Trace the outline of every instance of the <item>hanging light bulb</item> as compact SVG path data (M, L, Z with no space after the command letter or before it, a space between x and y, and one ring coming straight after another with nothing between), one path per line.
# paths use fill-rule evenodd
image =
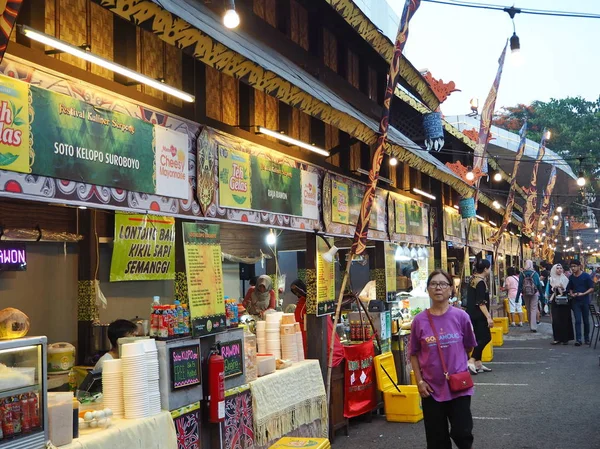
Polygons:
M588 222L584 225L588 228L592 227L591 226L591 224L592 223Z
M516 34L516 32L513 32L513 34L510 39L510 43L511 53L515 54L520 52L520 42L519 38Z
M397 166L398 162L397 158L392 156L393 157L390 157L389 161L389 165L392 166Z
M594 232L597 233L600 231L597 229L595 229Z
M567 236L565 240L568 242L569 240L570 242L570 237Z
M226 3L226 11L223 17L223 23L227 28L232 29L237 27L240 23L240 18L238 14L235 9L235 0L228 0L224 3Z
M552 224L551 229L555 230L557 228L555 227L557 226L553 225Z
M580 240L580 236L579 235L575 237L577 238L575 239Z
M496 172L494 176L494 180L498 182L501 181L502 181L502 174L500 172Z
M277 238L272 228L267 235L265 240L266 240L267 245L272 246L273 246L276 244Z
M562 213L563 212L563 208L560 206L559 205L556 209L557 214L558 213Z
M582 171L580 171L578 175L577 184L578 186L582 187L586 185L586 180Z
M545 220L541 220L541 225L545 225L546 224Z
M559 216L558 215L554 215L553 219L554 221L558 221L559 220Z
M494 200L492 204L495 209L500 209L501 207L500 203L498 201Z
M466 173L465 178L469 181L470 181L474 180L475 176L471 169L468 169L470 170Z
M550 140L552 134L550 130L546 130L545 137L546 140Z

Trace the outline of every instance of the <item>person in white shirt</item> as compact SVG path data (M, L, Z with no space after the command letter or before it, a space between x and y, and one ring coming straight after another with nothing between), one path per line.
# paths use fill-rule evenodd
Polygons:
M118 338L135 336L137 332L137 325L128 320L120 319L111 323L108 327L107 333L111 346L111 350L105 354L99 359L94 368L93 372L101 372L104 361L108 360L119 359Z

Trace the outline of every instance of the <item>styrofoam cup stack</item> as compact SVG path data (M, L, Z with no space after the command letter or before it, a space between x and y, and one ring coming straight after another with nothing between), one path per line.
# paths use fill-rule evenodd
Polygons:
M265 353L274 355L277 358L281 359L281 342L279 332L273 334L272 333L273 337L267 337L266 342L266 349Z
M145 352L146 362L147 377L149 381L158 381L159 377L159 368L158 353L155 340L153 339L146 339L141 341L143 343ZM151 387L149 391L152 391Z
M301 332L296 332L295 336L296 336L297 353L298 361L302 361L305 360L304 347L303 343L302 334Z
M262 353L262 354L266 353L266 321L256 321L256 331L257 349L258 353Z
M122 368L122 363L121 359L115 359L111 360L106 360L103 364L102 376L103 396L103 403L105 408L109 408L112 410L114 418L122 418L124 414L123 391Z
M298 361L297 347L296 338L296 334L290 334L288 335L282 335L281 338L282 355L283 359L290 360L294 363Z
M121 346L121 356L123 372L123 385L124 413L126 419L133 419L142 418L150 416L148 373L146 360L145 345L141 342L126 344Z

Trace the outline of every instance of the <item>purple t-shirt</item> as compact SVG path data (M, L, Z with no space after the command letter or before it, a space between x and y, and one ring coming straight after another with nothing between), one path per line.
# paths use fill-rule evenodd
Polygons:
M411 327L410 346L410 354L417 356L420 364L423 380L428 383L433 390L432 397L439 402L448 401L461 396L473 395L473 388L459 392L451 392L444 374L434 335L429 322L426 310L415 316ZM450 307L444 315L438 316L432 315L433 322L439 336L444 359L450 374L467 371L467 348L474 348L477 344L470 319L467 313L457 307Z

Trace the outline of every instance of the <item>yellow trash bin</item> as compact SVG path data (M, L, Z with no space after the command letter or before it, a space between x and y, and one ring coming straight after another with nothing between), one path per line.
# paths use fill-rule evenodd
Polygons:
M298 448L310 447L312 449L330 449L331 445L328 439L324 438L312 438L290 437L283 437L268 449Z
M490 329L492 337L492 346L503 346L503 328L501 327L494 327Z
M497 317L493 318L495 328L496 326L502 328L503 332L503 334L508 334L509 330L509 322L508 317Z
M374 358L376 372L376 376L378 389L383 392L384 402L384 409L387 421L415 423L423 419L423 415L421 399L417 385L398 385L400 392L396 389L393 381L389 378L387 374L393 379L397 379L397 377L393 355L390 353L384 353Z
M484 349L482 355L482 362L491 362L493 359L493 346L491 341Z
M527 309L524 305L522 308L523 314L523 323L527 323L529 322L528 318L528 314ZM520 321L519 315L517 314L515 314L515 323L517 323L517 325Z

